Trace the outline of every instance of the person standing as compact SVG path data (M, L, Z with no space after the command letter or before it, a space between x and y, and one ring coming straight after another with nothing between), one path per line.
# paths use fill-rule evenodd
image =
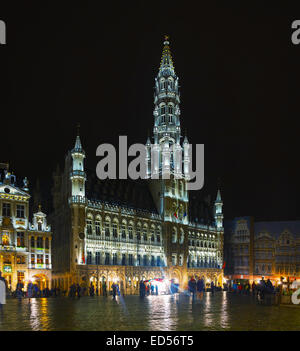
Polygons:
M79 284L78 283L76 288L78 299L79 299L81 295L80 296L81 292L81 288Z
M252 286L252 296L255 296L256 290L256 286L255 281L253 281Z
M107 290L106 283L104 280L102 284L103 290L103 296L106 296L107 298Z
M33 298L33 291L34 287L31 281L30 279L27 287L27 295L29 304L31 301L32 296Z
M202 300L204 291L204 282L203 278L199 279L198 278L197 285L197 293L200 300Z
M215 286L213 281L211 281L211 287L212 297L214 294Z
M89 291L90 289L89 293L91 297L94 297L94 287L93 283L90 284L90 288Z
M2 276L1 270L0 272L0 310L2 310L2 305L6 304L6 285L5 280Z
M155 287L156 295L158 295L158 287L157 283Z
M23 292L22 290L24 286L22 282L20 280L17 284L16 289L16 295L20 302L23 296Z
M112 290L113 300L116 300L117 288L116 284L114 282L112 285Z

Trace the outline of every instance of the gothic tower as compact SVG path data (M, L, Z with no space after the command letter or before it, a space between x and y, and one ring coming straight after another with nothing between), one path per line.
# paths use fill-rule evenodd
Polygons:
M189 161L188 148L189 147L187 137L182 141L180 119L180 104L179 79L176 74L169 44L169 39L166 35L163 45L163 49L161 61L158 74L155 79L154 108L154 113L153 143L152 145L149 137L146 144L146 153L147 175L150 179L150 188L158 211L164 221L164 242L167 265L172 267L182 274L182 270L186 269L187 256L188 252L187 247L187 235L183 225L188 224L188 195L186 187L186 181L188 181L188 165Z
M70 174L71 186L71 199L70 201L72 213L72 231L73 237L72 244L73 250L71 254L72 258L73 265L80 264L86 264L85 259L86 255L85 248L85 209L86 205L85 188L86 174L84 170L84 163L85 153L83 149L78 131L74 147L71 152L72 162L71 170Z

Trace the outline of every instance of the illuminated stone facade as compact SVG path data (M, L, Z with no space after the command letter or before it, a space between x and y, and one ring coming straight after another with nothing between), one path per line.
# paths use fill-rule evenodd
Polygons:
M0 180L0 270L7 282L8 288L14 291L19 280L24 284L25 290L29 280L36 282L41 289L51 286L51 270L52 266L51 259L51 227L47 224L46 215L40 210L33 215L33 223L29 222L29 201L30 197L27 179L25 177L23 187L17 186L16 177L5 169Z
M214 204L197 199L193 201L193 211L189 194L186 188L187 180L187 166L190 161L187 152L188 141L186 136L181 146L180 111L180 100L178 80L175 72L167 38L164 43L162 59L158 75L155 81L153 145L148 137L146 144L147 180L97 180L94 172L87 170L84 165L85 153L78 133L73 150L66 155L63 173L58 170L54 173L53 201L55 210L51 217L53 228L53 255L54 259L53 284L66 291L73 282L87 286L93 281L101 292L103 280L109 285L115 280L119 281L121 289L128 294L138 293L138 283L141 279L160 278L173 279L180 284L180 288L186 289L189 276L203 276L209 281L214 280L216 284L223 284L223 220L221 195L219 190ZM161 179L163 164L171 174L170 179ZM151 156L159 160L158 167L151 167ZM178 149L182 156L182 161L178 163L176 159ZM173 150L169 159L166 155L167 150ZM160 179L153 179L153 172Z
M226 267L225 271L226 275L229 279L246 279L251 281L261 279L262 276L269 278L275 283L279 281L281 277L292 280L296 278L300 279L300 221L255 222L253 217L242 217L225 223L225 255Z

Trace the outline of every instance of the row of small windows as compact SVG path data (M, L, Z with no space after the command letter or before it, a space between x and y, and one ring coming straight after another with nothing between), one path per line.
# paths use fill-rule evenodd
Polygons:
M187 264L189 268L194 267L213 268L220 268L220 266L218 264L216 259L214 258L210 258L204 257L204 258L200 256L195 259L194 260L192 256L189 256L188 260L188 264Z
M119 234L122 239L126 239L128 233L128 239L133 240L134 238L134 233L133 226L129 225L127 229L125 224L122 223L120 233L119 232L118 224L115 222L113 223L111 228L110 222L104 222L104 233L105 237L111 237L111 233L114 238L118 238ZM161 236L160 229L150 228L150 233L148 233L148 228L142 228L141 226L137 226L136 231L136 238L139 242L142 238L145 242L149 240L153 242L157 242L161 242ZM86 228L88 236L93 234L93 225L92 220L88 219L86 222ZM101 236L102 231L101 222L99 221L95 221L95 232L96 236Z
M200 241L201 242L197 241L196 240L196 244L195 246L195 241L193 240L189 240L189 246L193 246L207 248L217 248L216 243L212 242Z
M12 211L11 204L9 203L3 203L2 208L2 216L5 217L11 217L12 215ZM16 217L19 218L25 218L25 206L23 205L16 205Z
M160 256L153 256L149 257L146 255L137 255L136 261L135 263L133 254L122 254L119 260L117 253L109 254L111 253L106 253L96 252L94 256L93 256L91 251L87 251L87 264L91 264L102 265L100 264L109 265L120 265L127 266L125 265L134 266L164 266L163 262Z

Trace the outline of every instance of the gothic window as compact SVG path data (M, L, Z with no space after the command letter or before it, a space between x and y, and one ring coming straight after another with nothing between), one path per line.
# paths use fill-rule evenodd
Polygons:
M172 233L172 243L176 243L177 241L177 233L175 228L173 228Z
M126 256L123 252L122 257L122 265L125 266L126 264Z
M151 266L155 266L155 258L152 254L151 259Z
M20 218L25 218L25 209L24 205L17 205L17 217Z
M131 239L132 241L133 237L133 228L130 224L128 228L129 239Z
M3 203L2 214L2 216L6 217L10 217L11 215L11 204L9 203Z
M117 238L118 232L118 226L116 222L114 222L113 225L113 237L116 238Z
M181 229L180 242L180 244L183 244L184 242L184 233Z
M157 258L156 262L157 260L156 264L157 266L161 266L161 260L160 256L157 256Z
M105 253L105 265L109 265L110 263L110 254L109 253Z
M161 239L160 238L160 234L157 234L156 238L158 243L160 243Z
M117 265L117 253L113 253L113 265Z
M33 235L31 238L31 248L34 248L35 246L35 241Z
M148 264L148 262L147 255L144 255L143 258L143 266L147 266Z
M122 238L125 239L126 239L126 225L124 224L122 224Z
M95 254L95 261L96 265L100 265L100 260L101 256L99 251L98 250Z
M147 242L148 238L147 237L147 230L145 227L143 230L143 238L144 242Z
M128 256L128 264L132 266L133 264L133 256L134 255L130 254Z
M97 236L100 236L101 234L101 223L100 221L96 221L95 224L95 231Z
M87 234L92 235L92 221L91 220L87 220L86 224L87 222L87 228L86 226L87 230Z
M37 256L37 264L43 264L43 255L39 254Z
M141 264L141 256L139 253L137 256L137 265L140 266Z
M40 222L38 222L38 231L42 231L42 223Z
M92 264L92 253L91 252L87 252L87 264Z
M31 254L31 264L35 264L35 255L33 254Z
M137 240L140 241L141 239L141 228L139 224L137 227L136 233L137 231Z
M105 222L105 236L108 237L110 236L110 224L107 220L107 222Z

